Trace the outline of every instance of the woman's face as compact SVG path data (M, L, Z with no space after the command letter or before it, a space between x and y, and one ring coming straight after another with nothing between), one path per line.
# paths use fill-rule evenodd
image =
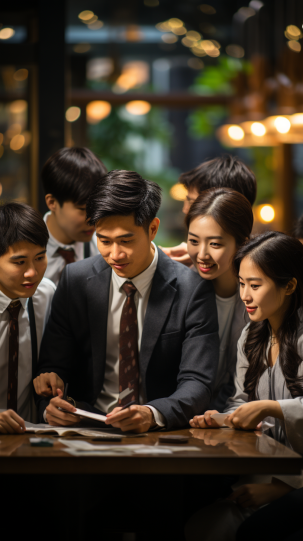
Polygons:
M236 251L236 242L234 237L222 229L220 225L210 216L200 216L191 221L189 229L187 245L189 254L201 277L208 280L212 280L217 278L231 269L232 261Z
M288 286L284 288L278 287L252 260L248 255L242 261L240 265L239 275L240 287L240 294L241 298L244 303L249 316L250 320L256 322L263 321L267 319L271 321L274 318L279 320L278 328L283 320L285 312L289 304L291 290Z

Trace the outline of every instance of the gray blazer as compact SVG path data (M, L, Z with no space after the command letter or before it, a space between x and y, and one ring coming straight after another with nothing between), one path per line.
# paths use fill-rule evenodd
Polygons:
M233 395L235 390L234 379L236 369L237 357L237 344L243 330L249 320L244 304L240 297L239 290L238 291L237 298L234 310L230 332L228 345L221 369L217 372L213 394L209 409L214 409L220 411L224 409L228 398Z
M148 403L161 412L165 419L167 430L187 426L189 419L207 408L210 400L218 363L218 335L217 312L214 291L211 283L203 280L186 267L173 261L159 249L159 257L146 312L141 343L140 360L140 373ZM41 345L38 373L55 372L69 385L69 394L77 401L85 402L87 409L93 410L97 398L103 387L106 359L107 318L111 275L112 271L100 255L66 266L54 296L51 313ZM47 402L43 397L36 397L40 421Z
M278 441L291 448L298 453L303 454L303 397L292 398L291 394L286 385L285 379L283 375L278 357L274 366L266 368L260 379L257 391L257 398L260 400L275 400L279 402L284 416L284 421L267 416L266 421L273 425L271 431L271 435ZM244 352L244 347L248 332L248 324L241 335L238 345L237 363L235 381L235 394L228 400L225 411L230 412L234 411L241 405L248 402L248 396L244 391L244 382L247 369L249 365ZM301 313L301 321L298 333L298 341L297 348L299 354L303 361L303 322ZM283 475L283 480L296 488L303 486L303 476L290 476L298 480L295 483L286 481ZM298 370L298 377L303 377L303 363L301 363ZM264 361L267 367L267 358L269 349L269 343Z

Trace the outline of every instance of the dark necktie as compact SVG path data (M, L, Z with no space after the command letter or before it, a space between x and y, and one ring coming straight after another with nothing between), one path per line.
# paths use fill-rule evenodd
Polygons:
M57 253L58 253L62 256L66 263L67 264L75 262L75 254L74 249L68 249L59 248L57 249Z
M20 300L16 301L12 301L7 308L10 316L9 329L9 350L8 373L8 381L7 404L7 409L11 409L17 412L18 377L18 364L19 342L19 334L18 317L21 306Z
M139 402L139 371L138 348L138 326L136 306L134 300L134 296L137 290L135 286L130 282L125 282L122 287L125 292L127 297L123 306L120 324L119 351L119 393L128 388L133 390L133 392L121 400L119 398L119 405L122 406L133 400Z

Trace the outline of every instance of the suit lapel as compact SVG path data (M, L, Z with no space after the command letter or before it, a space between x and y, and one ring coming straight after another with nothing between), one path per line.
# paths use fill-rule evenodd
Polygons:
M93 391L94 398L99 394L103 384L105 364L106 360L107 324L110 285L111 277L111 268L107 265L100 268L95 267L96 274L87 278L87 305L89 321L91 344L93 364L93 370L92 379L94 388Z
M176 281L176 277L173 262L158 248L159 258L157 268L154 276L144 322L141 344L140 359L140 369L142 381L145 391L145 377L148 364L157 341L160 335L172 305L176 293L176 289L171 283Z

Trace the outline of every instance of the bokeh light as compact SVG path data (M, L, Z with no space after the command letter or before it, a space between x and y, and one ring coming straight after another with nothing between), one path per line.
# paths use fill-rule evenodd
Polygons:
M231 44L227 46L225 50L227 54L228 55L235 58L243 58L245 54L244 48L240 46L235 44Z
M27 108L27 102L24 100L15 100L9 104L9 111L14 114L17 114L25 112Z
M9 39L14 36L15 32L12 28L2 28L0 31L0 38L1 40L5 40Z
M274 120L274 124L276 129L279 133L283 134L287 133L290 129L291 125L290 121L285 117L281 116L279 116Z
M178 37L177 36L170 33L164 33L166 34L162 34L161 39L166 43L173 44L171 43L176 43L178 41Z
M213 7L207 4L202 4L199 6L201 11L206 14L211 15L216 13L216 9Z
M14 80L18 81L19 82L26 80L28 76L28 70L26 69L20 69L16 71L13 76Z
M186 198L188 192L184 185L180 183L176 183L170 190L170 196L174 199L178 201L184 201Z
M260 216L262 221L266 223L269 223L273 221L275 217L275 212L274 208L270 205L262 205L260 209Z
M90 20L93 16L94 18L94 13L90 10L85 10L78 14L78 18L82 20L84 22Z
M245 135L244 131L241 127L236 125L233 125L229 127L227 131L230 138L236 141L239 141L243 139Z
M265 135L266 134L266 130L265 125L259 122L254 122L251 126L251 130L252 134L258 137L261 137Z
M79 53L77 54L82 54L87 52L91 49L91 45L88 43L78 43L80 44L76 44L73 48L74 52Z
M71 106L66 110L65 117L68 122L74 122L79 118L81 114L81 110L79 107L75 106Z
M25 141L25 139L23 135L19 134L20 135L16 135L11 139L10 144L10 148L15 151L17 151L21 149L24 145Z
M109 102L105 101L97 100L98 101L93 101L87 104L86 109L86 114L87 122L91 124L96 124L98 123L109 115L111 111L111 105Z
M298 41L292 40L287 42L288 47L295 52L298 52L298 54L301 50L301 45Z
M126 109L130 114L135 115L143 115L147 114L150 110L151 109L151 105L149 102L141 100L136 100L128 102L125 106Z

